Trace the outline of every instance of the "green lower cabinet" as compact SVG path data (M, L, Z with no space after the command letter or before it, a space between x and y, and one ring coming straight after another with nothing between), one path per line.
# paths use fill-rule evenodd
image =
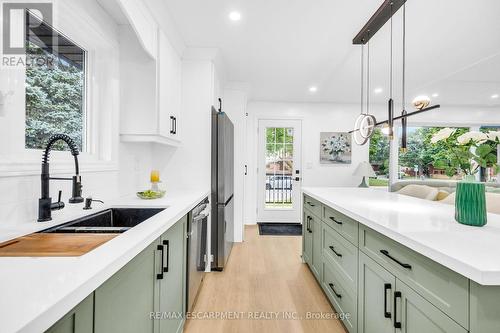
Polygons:
M496 333L500 332L500 286L483 286L471 281L470 286L471 293L470 296L470 320L471 324L470 331L472 333Z
M134 333L139 332L143 333L154 332L154 321L151 317L151 313L156 312L155 303L158 291L157 274L161 268L158 261L159 253L157 247L159 241L155 241L109 279L95 291L95 333Z
M158 320L160 333L174 333L183 331L186 288L186 247L185 239L187 223L187 217L185 217L165 233L161 238L161 242L164 247L164 261L165 259L163 278L160 282L160 292L159 303L160 313L169 315Z
M93 331L94 298L94 294L93 293L84 300L49 329L45 333L92 333Z
M171 333L182 332L184 321L186 294L186 236L187 216L173 225L170 229L133 259L95 291L95 308L94 323L95 333L149 333Z
M358 333L387 333L395 331L393 320L392 300L396 285L396 277L389 272L362 252L359 252L359 279L358 302Z
M312 229L310 228L310 224L311 214L310 214L305 210L304 209L303 218L303 261L308 264L312 265L313 242L313 238Z
M359 333L388 333L392 332L417 333L467 333L465 329L396 277L365 254L360 253L360 275L358 297L359 311Z
M311 268L316 277L318 281L320 281L322 274L321 275L323 258L322 257L322 223L319 219L314 216L312 216L310 224L312 231L312 263Z
M396 285L396 293L401 293L394 295L399 297L395 298L394 315L396 319L395 323L401 323L401 328L396 332L413 333L467 333L467 330L462 327L441 311L414 291L404 283L397 280Z

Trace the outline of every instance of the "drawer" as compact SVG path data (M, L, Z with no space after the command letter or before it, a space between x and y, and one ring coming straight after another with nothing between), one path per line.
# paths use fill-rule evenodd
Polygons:
M358 245L358 222L335 210L329 207L324 206L324 222L334 229L345 238L355 245Z
M324 263L323 272L322 287L342 321L350 333L357 332L357 297L356 291L350 288L345 286L345 283L336 271Z
M469 328L468 302L469 304L469 284L468 279L398 243L364 226L360 226L360 250L378 262L428 301L445 313L465 328Z
M310 197L305 195L304 198L304 207L314 214L315 215L320 218L322 218L322 204L318 201Z
M322 229L323 247L323 257L326 262L326 264L331 266L342 274L354 291L357 287L358 269L358 249L334 230L325 224L324 224Z

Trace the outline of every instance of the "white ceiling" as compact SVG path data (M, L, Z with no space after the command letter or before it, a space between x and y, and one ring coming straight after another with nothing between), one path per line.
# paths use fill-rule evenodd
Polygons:
M219 48L224 62L228 81L247 82L251 88L251 99L266 101L284 101L358 103L360 98L360 46L352 46L352 38L381 4L383 0L360 0L352 1L330 0L165 0L178 29L187 46ZM494 100L489 97L500 92L500 0L407 0L407 94L409 101L414 95L440 93L435 102L444 104L492 106L500 104L500 99ZM381 103L388 99L389 85L389 24L386 24L371 41L371 92L376 87L381 87L385 91L377 95L372 93L372 102ZM394 18L395 78L395 98L400 103L401 69L401 38L402 16L400 10ZM237 9L242 15L242 21L233 22L228 19L228 13ZM312 95L307 89L314 84L319 90Z

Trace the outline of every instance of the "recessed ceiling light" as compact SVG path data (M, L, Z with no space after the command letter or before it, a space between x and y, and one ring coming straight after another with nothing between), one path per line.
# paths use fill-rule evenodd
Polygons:
M313 93L317 92L318 88L316 86L312 86L309 88L309 92Z
M380 94L383 90L383 89L379 87L380 88L375 88L373 92L376 94Z
M241 19L241 14L239 12L235 11L234 11L229 14L229 19L233 21L240 21Z
M432 97L437 98L435 97L439 97L439 94L438 93L434 93L433 92Z
M500 97L500 95L498 94L495 94L491 95L492 100L493 99L496 99Z

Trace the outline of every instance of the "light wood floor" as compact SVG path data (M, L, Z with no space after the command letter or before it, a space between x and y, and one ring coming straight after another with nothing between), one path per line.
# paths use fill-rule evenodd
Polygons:
M185 326L184 333L255 332L261 333L274 332L284 332L345 333L342 323L335 319L314 320L305 318L307 312L320 313L330 313L334 312L311 272L301 260L301 238L282 236L258 236L258 226L246 226L245 231L245 242L236 244L233 248L228 264L224 272L214 272L207 274L193 311L199 319L189 319ZM220 312L243 313L239 319L203 319L204 316L217 315ZM277 312L280 319L249 319L250 311L254 317L270 316L269 312ZM293 314L299 319L283 319L284 312Z

